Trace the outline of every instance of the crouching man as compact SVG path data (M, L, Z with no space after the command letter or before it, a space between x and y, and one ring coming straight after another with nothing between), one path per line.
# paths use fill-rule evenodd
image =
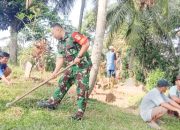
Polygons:
M164 94L166 91L169 85L168 81L162 79L157 82L157 87L154 88L145 95L141 103L140 108L140 114L142 118L151 128L158 129L158 130L161 129L159 125L161 123L163 123L160 119L162 116L166 114L168 110L178 112L176 113L180 114L180 105L177 104L177 103L170 99L166 96Z
M10 85L11 81L10 83L10 80L6 77L10 75L11 71L11 70L7 65L10 55L6 52L0 52L0 79L2 79L2 81L3 81L9 85Z

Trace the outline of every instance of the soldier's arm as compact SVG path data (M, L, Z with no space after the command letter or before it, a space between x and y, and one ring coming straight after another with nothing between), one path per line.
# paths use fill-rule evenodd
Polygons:
M76 64L80 63L80 58L84 56L82 55L88 50L89 46L90 45L87 37L77 32L74 32L72 35L73 38L75 42L79 44L80 46L81 44L81 48L77 56L74 60L75 65Z
M90 43L89 45L89 40L88 39L85 35L81 34L78 32L74 32L72 35L73 38L75 42L79 44L80 46L81 44L81 48L78 54L78 56L79 58L83 56L83 54L88 50Z
M89 45L89 41L88 41L82 45L80 50L78 54L79 57L82 57L84 53L88 50L90 43Z
M76 64L79 64L81 59L82 56L83 58L83 55L87 50L89 46L89 42L86 42L86 43L82 45L80 50L77 56L74 60L75 65Z
M62 57L57 57L56 60L56 66L54 72L52 74L52 78L56 78L57 76L58 71L59 72L62 67L64 62L64 58Z

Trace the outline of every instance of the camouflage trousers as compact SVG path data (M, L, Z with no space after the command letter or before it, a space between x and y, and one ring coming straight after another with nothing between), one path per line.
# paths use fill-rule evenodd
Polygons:
M84 112L86 107L88 95L89 83L89 79L90 67L81 69L76 64L69 69L64 72L63 76L59 79L58 86L59 86L55 91L53 95L53 98L59 102L61 101L67 92L71 87L74 83L77 87L76 89L77 95L77 101L78 111L79 109L82 110Z

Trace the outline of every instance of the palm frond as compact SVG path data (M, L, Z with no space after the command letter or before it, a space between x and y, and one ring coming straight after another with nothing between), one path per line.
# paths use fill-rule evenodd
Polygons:
M113 38L113 34L117 32L120 28L121 26L124 22L128 23L128 26L132 26L130 25L132 24L135 17L134 16L134 11L133 13L134 7L131 1L127 0L128 1L124 1L117 4L115 4L108 10L106 20L107 18L107 25L109 29L109 36L108 43L111 42L112 38Z
M68 14L71 10L72 6L73 7L75 0L52 0L52 1L55 5L55 6L54 10L58 12L59 11L63 13L64 14Z

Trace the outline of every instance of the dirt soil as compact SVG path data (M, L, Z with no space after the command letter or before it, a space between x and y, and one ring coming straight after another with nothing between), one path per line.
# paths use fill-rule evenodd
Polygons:
M113 89L109 90L105 90L101 88L98 88L98 86L95 86L94 91L93 89L91 96L90 94L90 98L99 100L99 101L112 105L122 108L126 108L126 110L128 110L136 114L138 113L138 106L141 99L145 93L143 90L143 85L139 85L137 86L134 79L130 78L123 83L119 83L115 85ZM111 93L116 97L115 101L111 102L107 102L106 100L107 96L110 92Z

